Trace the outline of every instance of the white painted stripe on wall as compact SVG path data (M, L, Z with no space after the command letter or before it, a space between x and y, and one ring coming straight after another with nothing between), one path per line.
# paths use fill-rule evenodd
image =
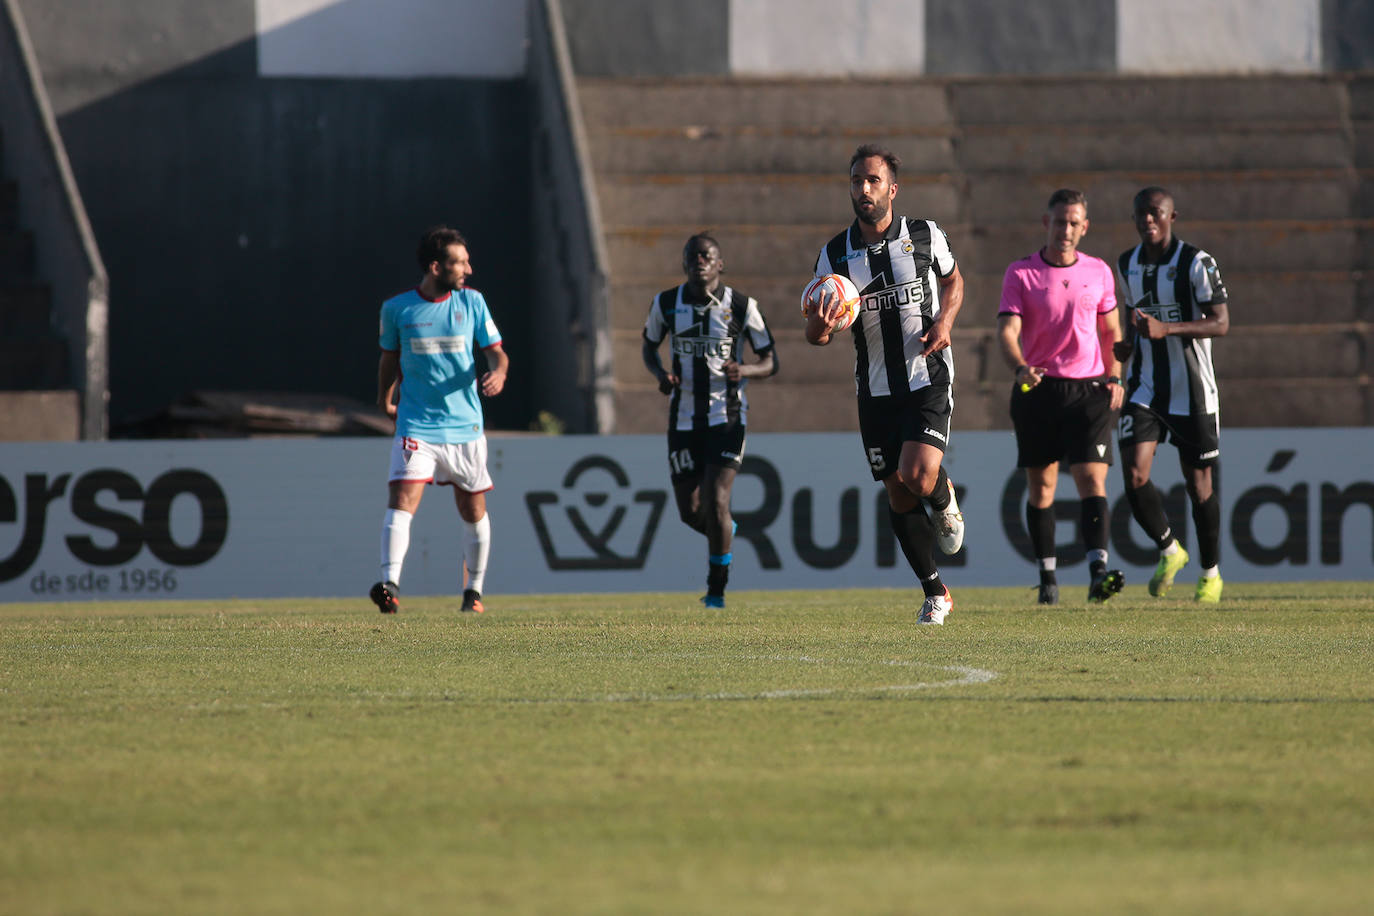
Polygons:
M1165 74L1206 73L1313 73L1321 71L1321 0L1211 0L1203 4L1192 0L1117 0L1117 28L1118 68L1121 72Z
M732 73L744 75L799 75L806 76L918 74L925 70L925 0L731 0L729 7L729 68Z
M383 78L440 77L510 78L521 76L525 70L526 4L509 0L255 0L260 75L270 77L318 77Z

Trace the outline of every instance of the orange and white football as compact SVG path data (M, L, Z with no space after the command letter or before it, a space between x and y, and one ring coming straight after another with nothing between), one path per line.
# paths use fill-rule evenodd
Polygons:
M838 274L830 274L813 279L807 286L801 295L801 310L804 317L808 317L830 296L837 295L843 307L839 320L834 329L836 331L848 328L857 317L861 296L855 284L848 278Z

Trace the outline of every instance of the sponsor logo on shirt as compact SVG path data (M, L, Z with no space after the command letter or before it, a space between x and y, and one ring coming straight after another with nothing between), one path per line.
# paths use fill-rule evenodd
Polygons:
M728 360L733 358L734 350L734 340L730 338L697 338L676 336L673 341L672 346L673 353L680 356L693 357L713 357Z
M861 300L861 308L867 311L874 311L886 309L916 308L924 303L924 286L918 282L912 282L873 293L865 294Z
M429 355L445 353L465 352L468 348L467 335L458 335L456 336L415 337L410 339L411 351L416 354Z

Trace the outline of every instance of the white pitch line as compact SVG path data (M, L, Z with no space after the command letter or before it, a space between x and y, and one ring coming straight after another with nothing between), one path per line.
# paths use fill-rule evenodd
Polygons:
M941 681L845 688L806 688L766 691L754 693L660 694L615 694L598 697L568 698L580 702L638 702L717 701L763 699L791 699L823 697L839 694L859 694L871 692L908 692L987 683L999 676L993 671L967 666L940 666L900 660L884 660L880 664L905 667L923 667L958 673L959 677ZM790 660L826 664L827 660L807 657L753 656L772 660L785 661ZM853 660L833 660L833 663L845 663Z

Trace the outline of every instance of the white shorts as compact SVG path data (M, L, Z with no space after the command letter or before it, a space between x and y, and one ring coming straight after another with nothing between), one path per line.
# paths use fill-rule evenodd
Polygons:
M470 442L454 444L439 444L423 442L410 437L396 436L391 451L389 481L418 481L452 486L469 493L481 493L493 489L494 485L487 469L487 442L484 436Z

